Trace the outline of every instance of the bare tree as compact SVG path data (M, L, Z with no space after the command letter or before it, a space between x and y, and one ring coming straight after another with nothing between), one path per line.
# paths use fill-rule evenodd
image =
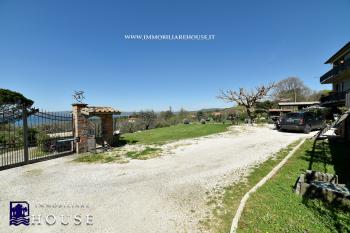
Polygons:
M236 91L230 90L230 89L225 91L221 90L221 93L217 98L221 99L227 102L234 102L241 106L245 106L246 112L250 122L251 124L253 121L253 114L254 108L257 102L265 97L271 89L273 89L275 85L272 83L268 85L262 85L255 88L255 90L250 90L250 91L243 89L245 88L240 88L238 92Z
M273 94L275 100L285 100L297 102L298 101L303 101L308 100L312 93L311 89L306 86L303 82L302 80L297 77L290 77L280 81L276 84L276 86L275 90Z
M142 122L144 124L145 130L148 130L150 127L155 121L157 117L157 116L153 110L149 110L147 111L142 111L137 115L139 115Z

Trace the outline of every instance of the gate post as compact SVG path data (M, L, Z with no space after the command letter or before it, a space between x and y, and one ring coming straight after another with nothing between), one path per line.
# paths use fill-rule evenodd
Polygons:
M77 140L76 145L76 152L79 153L83 153L88 151L88 121L85 116L81 114L81 110L86 107L87 107L87 104L77 103L73 104L72 103L73 109L73 117L74 131L74 135Z
M27 117L28 117L27 113L27 109L24 105L22 109L23 128L23 147L24 161L26 164L29 162L29 158L28 141L28 126Z
M107 114L109 115L103 115L99 116L101 117L102 130L102 134L103 140L105 140L109 145L113 145L113 115L111 114Z

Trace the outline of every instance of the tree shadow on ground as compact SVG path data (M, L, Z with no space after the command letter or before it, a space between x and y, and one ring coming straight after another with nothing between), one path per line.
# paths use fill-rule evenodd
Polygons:
M349 167L350 163L350 143L348 142L341 142L337 140L329 140L329 148L334 167L335 174L337 174L339 178L339 183L343 183L347 185L350 185L350 171Z
M335 139L331 140L315 140L312 149L306 152L301 158L309 162L308 166L308 170L313 170L323 172L334 172L329 170L332 166L335 174L338 176L339 183L350 185L350 171L349 167L350 161L350 143L340 141ZM349 206L345 206L341 203L340 199L336 197L330 200L326 200L324 196L317 192L313 192L309 188L304 195L302 203L313 211L319 213L314 216L321 216L326 215L330 216L326 224L338 232L350 232L350 217Z
M337 176L338 174L339 183L343 183L349 185L350 183L350 171L349 167L350 161L350 143L344 142L335 139L333 140L315 140L312 150L306 152L306 153L302 158L309 162L308 170L315 170L323 172L329 172L328 170L329 166L333 166L334 171ZM322 164L323 169L320 169L320 164Z
M127 144L135 144L139 141L135 140L128 140L122 137L120 137L114 144L113 146L116 147L121 147L126 145Z
M326 225L330 228L335 228L336 232L350 232L350 224L349 207L342 205L336 198L332 201L322 199L315 197L313 193L306 192L303 197L302 203L307 207L317 214L313 215L316 217L321 217L323 222L324 220ZM326 215L330 217L326 221L322 217Z
M310 150L306 151L305 155L302 155L302 159L303 159L309 162L307 170L316 170L327 173L328 171L327 165L333 165L333 163L332 158L329 152L329 148L327 144L328 144L325 140L319 141L320 140L315 140L313 145L312 150ZM322 169L321 170L320 165L322 165Z

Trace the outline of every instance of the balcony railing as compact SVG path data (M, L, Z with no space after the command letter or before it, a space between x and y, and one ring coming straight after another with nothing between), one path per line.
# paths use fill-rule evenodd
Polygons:
M332 68L332 69L323 75L321 76L320 81L322 83L327 80L335 76L344 70L349 69L350 69L350 62L345 62L345 63Z
M350 94L350 90L348 90L346 91L340 92L336 92L328 95L328 96L321 97L321 103L327 103L327 102L329 103L341 101L345 101L346 96L349 92Z

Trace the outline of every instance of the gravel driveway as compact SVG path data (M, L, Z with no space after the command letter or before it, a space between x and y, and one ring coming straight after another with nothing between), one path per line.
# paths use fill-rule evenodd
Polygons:
M87 164L72 162L76 155L52 160L3 171L0 171L0 232L98 232L145 233L198 232L198 222L209 210L206 204L208 192L231 183L248 173L249 168L267 159L274 153L294 141L308 135L297 133L281 133L268 127L237 126L224 133L196 139L184 140L165 145L163 156L148 160L134 160L125 164L110 163L106 164ZM41 225L23 226L9 226L9 201L27 201L30 205L30 215L41 215ZM74 225L74 215L81 215L82 220L80 225ZM86 225L86 215L93 215L93 225ZM60 215L71 216L63 219L69 225L62 225Z

